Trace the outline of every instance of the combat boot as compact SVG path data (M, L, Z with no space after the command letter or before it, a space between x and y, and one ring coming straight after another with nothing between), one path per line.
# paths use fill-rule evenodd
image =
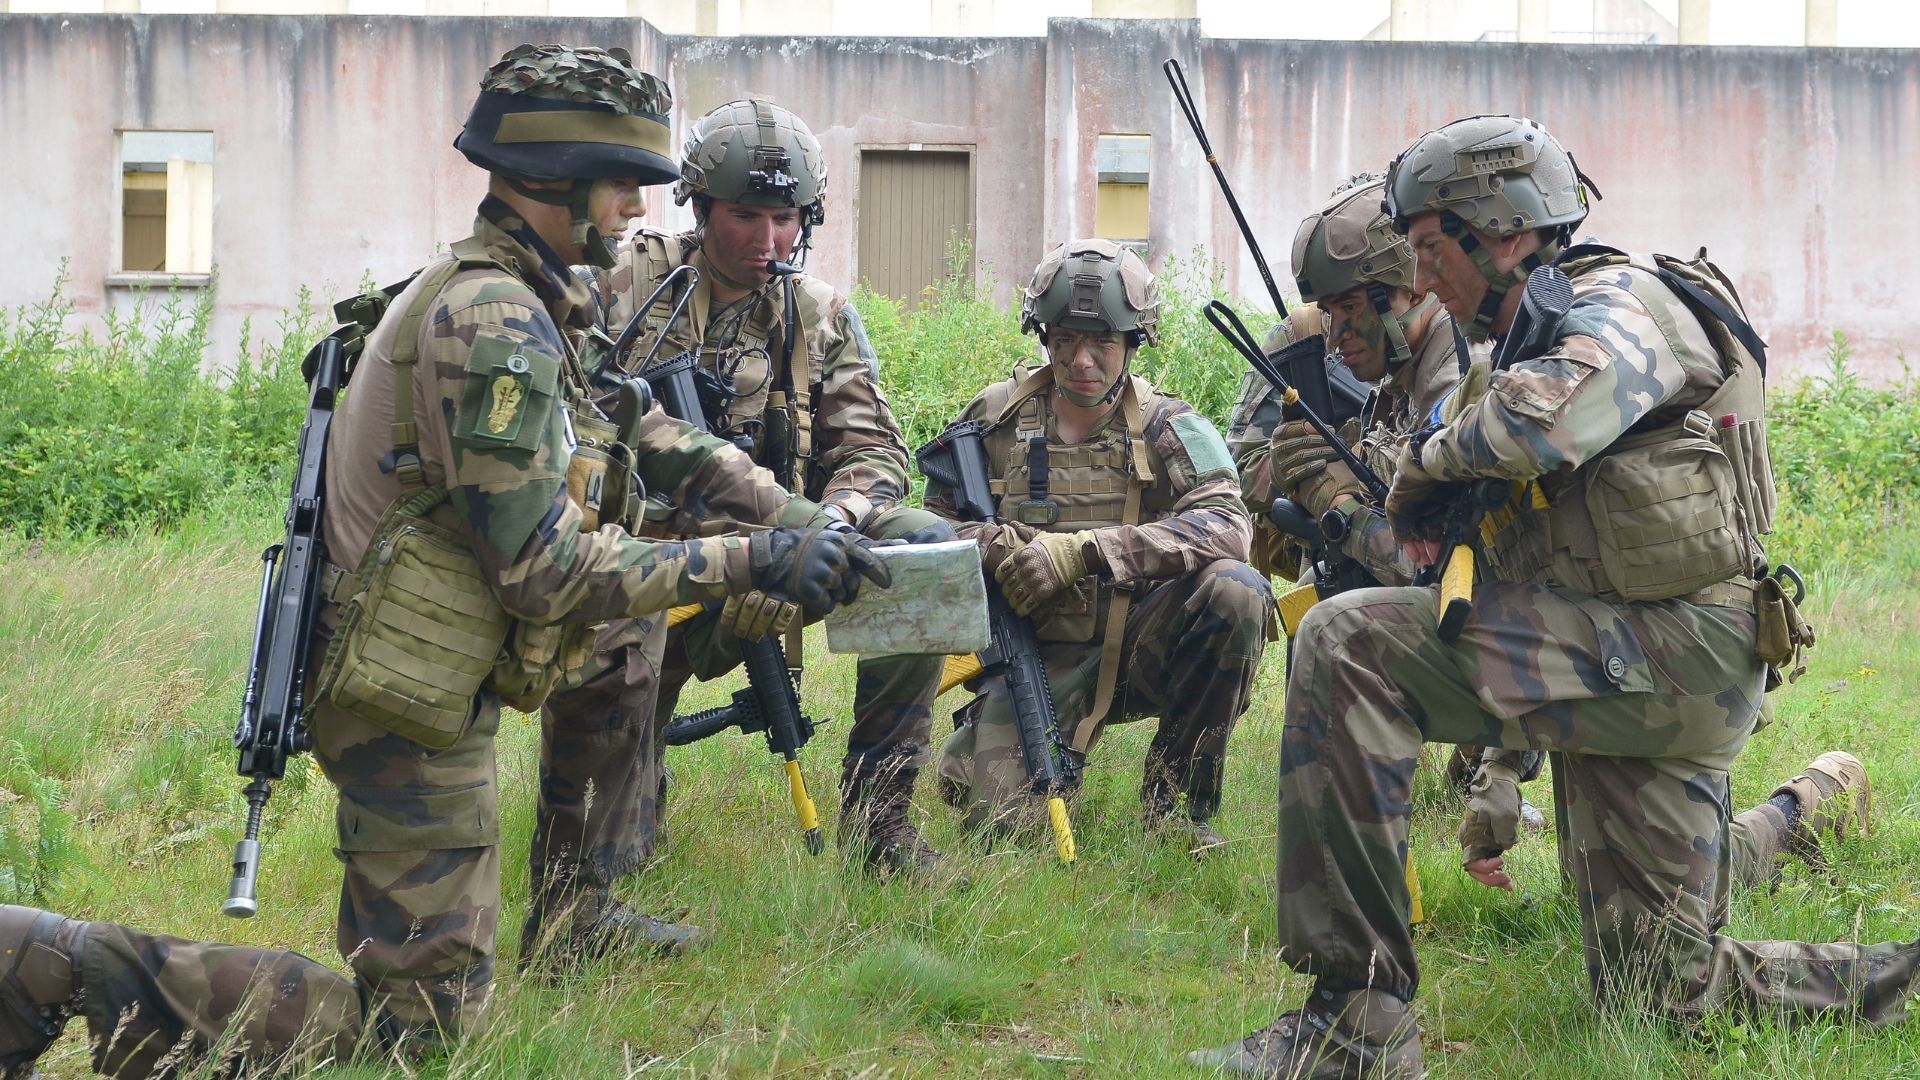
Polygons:
M1824 869L1826 864L1821 848L1821 836L1829 833L1837 840L1846 840L1856 823L1863 836L1871 831L1870 815L1871 793L1870 782L1863 764L1856 756L1844 751L1828 751L1815 758L1802 773L1776 788L1772 797L1787 795L1797 801L1799 809L1788 837L1788 851L1814 869Z
M1210 825L1210 815L1201 804L1217 801L1190 796L1183 804L1176 793L1171 770L1150 761L1142 791L1142 822L1147 833L1184 844L1189 854L1200 859L1210 851L1225 844L1225 838Z
M608 889L593 888L535 903L524 922L519 957L523 968L538 968L549 962L574 962L619 951L647 952L660 956L681 956L705 945L705 931L696 925L666 921L640 912L612 896Z
M1157 814L1150 812L1145 815L1144 823L1147 832L1184 845L1189 854L1197 859L1206 857L1212 850L1226 844L1226 839L1205 820L1196 820L1180 812Z
M1227 1075L1292 1080L1417 1080L1425 1076L1418 1028L1408 1003L1382 991L1335 992L1318 989L1304 1007L1284 1014L1271 1024L1234 1043L1187 1054L1189 1063Z
M876 769L863 769L850 758L842 771L838 835L842 852L860 852L866 870L882 879L898 874L912 879L964 888L968 881L949 865L945 857L928 843L910 821L911 797L918 771L897 759Z
M6 905L0 907L0 1079L21 1080L35 1075L32 1065L60 1034L67 1020L79 1010L80 980L77 958L87 924L34 908Z

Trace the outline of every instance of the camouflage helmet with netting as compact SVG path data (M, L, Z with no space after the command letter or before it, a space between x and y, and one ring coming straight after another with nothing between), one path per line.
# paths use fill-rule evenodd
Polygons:
M523 180L547 181L632 177L647 185L669 182L676 173L670 157L670 93L662 80L636 69L625 49L523 44L511 50L489 70L455 147L477 166Z
M1457 120L1419 137L1395 159L1388 171L1382 207L1398 230L1406 232L1413 216L1429 210L1450 214L1488 235L1498 237L1550 227L1564 237L1588 215L1588 182L1571 155L1544 127L1531 119L1502 115L1483 115Z
M1039 264L1023 294L1020 315L1021 331L1043 334L1049 326L1125 333L1133 344L1158 342L1160 299L1158 285L1150 269L1137 254L1110 240L1091 238L1066 242L1049 251Z
M1412 290L1414 259L1406 238L1394 229L1391 220L1379 208L1385 177L1366 174L1341 187L1322 208L1301 221L1292 250L1292 271L1302 300L1310 302L1326 299L1359 285L1375 282L1393 289Z
M807 211L808 225L823 223L828 172L821 145L808 126L788 109L763 99L740 99L722 105L698 118L685 141L679 175L672 194L677 205L697 196L750 205L799 208Z

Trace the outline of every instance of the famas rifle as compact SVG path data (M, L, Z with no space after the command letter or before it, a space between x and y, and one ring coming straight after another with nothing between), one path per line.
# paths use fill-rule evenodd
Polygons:
M1016 730L1032 791L1046 798L1049 820L1060 862L1070 865L1076 858L1075 844L1063 797L1078 785L1082 760L1061 741L1055 707L1032 621L1015 613L995 581L989 578L986 583L991 644L979 657L983 674L1002 676L1012 703ZM915 452L920 469L931 480L948 487L963 520L998 523L997 507L990 488L988 462L983 437L989 426L978 421L964 421L951 426Z
M319 602L321 573L326 561L322 527L325 490L325 450L336 394L345 378L343 339L338 333L321 340L310 359L310 403L298 437L298 451L283 540L265 549L248 675L233 740L238 753L237 772L250 780L244 790L249 808L243 838L236 844L228 895L221 910L230 917L249 918L257 912L255 889L260 862L259 830L273 782L283 777L290 757L311 748L312 739L304 723L306 669Z

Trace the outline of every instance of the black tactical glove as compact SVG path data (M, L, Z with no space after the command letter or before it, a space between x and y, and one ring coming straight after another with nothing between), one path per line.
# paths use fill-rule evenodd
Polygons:
M884 564L860 544L858 534L836 530L810 530L780 528L753 533L749 540L750 582L755 587L779 598L793 601L811 613L824 614L856 598L862 577L881 588L890 585L890 576Z
M905 544L929 544L953 541L959 538L952 525L944 521L935 521L895 538Z

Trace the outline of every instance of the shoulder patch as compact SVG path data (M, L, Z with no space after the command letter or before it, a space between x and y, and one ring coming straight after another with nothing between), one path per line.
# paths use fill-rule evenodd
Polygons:
M1233 461L1226 444L1212 423L1198 412L1184 412L1170 418L1168 424L1193 464L1196 476L1218 471L1235 472Z

